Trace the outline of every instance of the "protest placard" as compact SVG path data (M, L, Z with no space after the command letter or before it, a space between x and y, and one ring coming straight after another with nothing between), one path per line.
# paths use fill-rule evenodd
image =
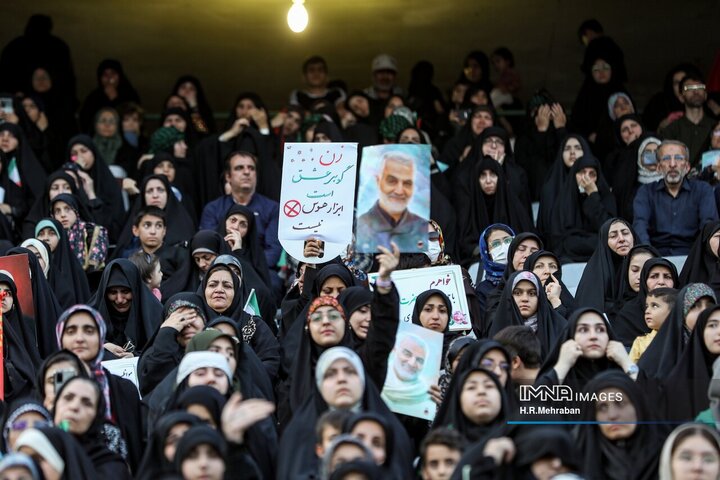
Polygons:
M395 271L390 275L400 295L400 319L405 322L411 322L416 297L421 293L430 289L439 289L450 298L452 305L452 311L449 316L450 330L454 331L461 330L468 330L472 328L467 300L464 287L461 267L457 265L449 265L433 267ZM368 275L371 286L377 278L378 273L372 273Z
M113 360L109 360L101 362L103 367L104 367L111 373L131 381L139 390L139 384L138 379L137 368L139 357L132 357L128 358L124 358Z
M387 374L381 396L392 412L430 420L434 418L436 411L436 405L431 398L429 392L430 386L438 383L443 345L443 334L425 328L411 323L401 322L398 327L395 345L388 358Z
M364 148L361 163L357 211L355 251L363 253L378 253L378 245L390 249L390 243L394 242L402 252L423 252L427 250L430 203L430 145L401 144L403 145L379 145Z
M321 263L342 253L352 241L353 212L357 163L357 143L286 143L284 147L282 186L279 214L278 233L279 240L286 251L295 258L310 263ZM303 252L305 241L314 238L325 243L322 257L304 257Z
M703 170L720 162L720 150L710 150L702 153L701 163L701 167Z

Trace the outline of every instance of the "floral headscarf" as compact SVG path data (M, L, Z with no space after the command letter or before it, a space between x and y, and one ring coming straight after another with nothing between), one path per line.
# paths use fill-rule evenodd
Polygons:
M107 377L104 371L101 363L104 354L103 350L107 329L106 323L101 314L97 310L87 305L79 304L71 307L64 312L59 318L56 327L56 332L58 345L62 350L62 337L68 320L75 314L79 312L83 312L89 314L94 320L98 328L99 342L99 346L97 356L89 365L91 372L100 385L104 395L106 411L105 414L106 419L112 420L109 386Z
M430 218L429 222L433 227L438 234L438 240L440 248L440 252L437 259L432 265L446 265L451 263L451 259L445 252L445 244L444 237L442 229L438 223L434 220Z
M711 297L715 303L717 300L714 291L707 285L703 283L695 283L687 286L686 294L683 299L683 317L686 317L689 311L696 302L703 297Z
M329 306L337 310L341 315L344 321L346 317L344 309L336 298L329 296L321 296L316 298L315 298L308 309L307 318L309 320L311 315L319 308L325 306Z

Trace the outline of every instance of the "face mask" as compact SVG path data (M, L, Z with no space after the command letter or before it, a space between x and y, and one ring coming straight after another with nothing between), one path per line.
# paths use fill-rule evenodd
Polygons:
M428 241L428 248L427 252L425 252L428 257L433 263L436 262L441 252L441 248L439 242L435 241Z
M503 242L502 244L490 250L489 251L493 262L500 264L507 265L507 257L509 246L510 245Z

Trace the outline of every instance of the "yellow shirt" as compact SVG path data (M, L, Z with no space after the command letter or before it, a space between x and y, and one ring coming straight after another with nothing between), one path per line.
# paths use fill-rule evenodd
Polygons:
M657 333L656 329L651 331L651 332L645 335L637 337L634 341L631 348L629 355L630 359L633 363L637 363L652 341Z

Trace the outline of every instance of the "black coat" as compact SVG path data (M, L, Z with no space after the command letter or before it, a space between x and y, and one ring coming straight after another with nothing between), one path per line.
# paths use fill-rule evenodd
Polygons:
M661 420L656 409L651 408L643 388L622 372L609 371L599 374L585 386L584 392L596 394L607 388L619 389L623 396L623 402L630 402L635 409L638 424L630 437L619 441L611 441L604 436L599 425L582 425L577 431L577 444L582 453L582 463L585 473L584 478L590 480L619 479L617 480L652 479L657 478L658 460L662 446L663 435L658 426L653 424L652 420ZM583 402L581 417L582 421L593 422L597 420L596 412L598 401Z
M618 218L610 218L600 228L597 237L597 246L593 254L588 261L578 285L575 296L577 306L591 307L602 312L610 311L613 307L621 294L621 266L624 259L609 248L608 243L609 230L613 223L619 221L624 223L630 230L635 240L636 236L630 224L625 220Z
M598 238L598 231L605 221L616 215L615 199L608 185L603 176L598 160L591 155L584 155L580 159L576 160L566 177L555 203L550 226L550 235L554 246L553 250L563 262L578 262L587 261L594 252ZM597 174L596 184L598 191L590 194L580 193L576 178L576 174L585 168L593 168Z
M125 221L125 213L121 189L119 184L106 164L92 139L86 135L77 135L68 142L66 161L80 168L72 159L71 150L73 146L80 144L92 151L94 158L94 162L92 166L86 173L92 178L97 199L102 202L102 207L95 208L95 215L102 218L100 224L107 228L111 241L115 241L119 236Z
M575 134L571 134L564 137L558 145L553 162L546 175L542 184L540 193L537 222L537 230L543 239L547 249L552 250L551 226L555 209L555 204L562 190L569 173L570 168L564 163L563 156L564 149L569 139L573 138L578 141L583 151L583 155L591 153L590 147L584 137Z
M48 275L48 282L63 310L77 304L87 303L90 298L90 289L87 277L80 263L70 247L66 231L60 222L54 219L48 219L54 226L59 235L57 246L51 257L51 265Z

